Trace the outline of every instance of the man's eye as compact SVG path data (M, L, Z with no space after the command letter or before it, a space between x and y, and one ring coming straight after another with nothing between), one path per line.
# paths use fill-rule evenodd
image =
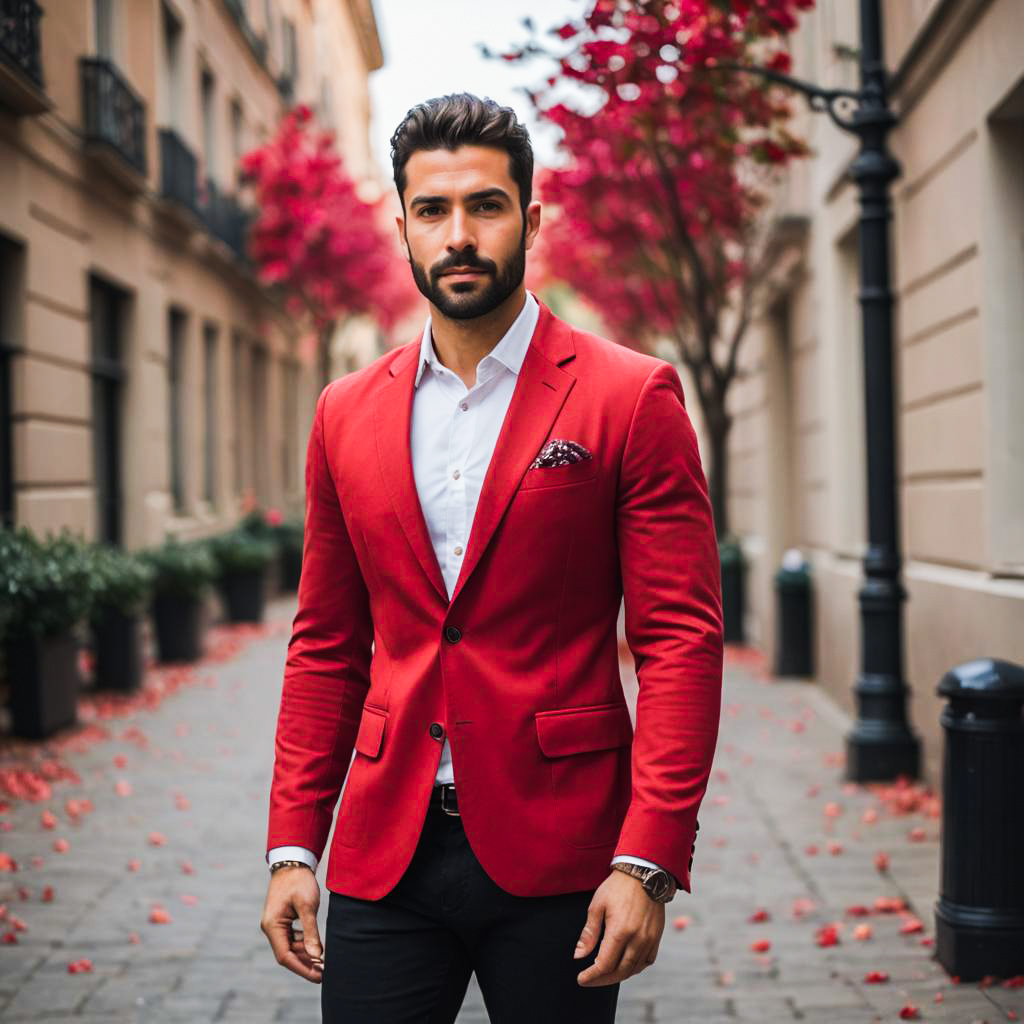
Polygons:
M438 206L431 206L427 207L422 207L420 210L420 216L426 215L432 211L436 211L440 209Z
M493 201L485 201L480 204L480 208L490 207L496 210L500 210L500 205Z

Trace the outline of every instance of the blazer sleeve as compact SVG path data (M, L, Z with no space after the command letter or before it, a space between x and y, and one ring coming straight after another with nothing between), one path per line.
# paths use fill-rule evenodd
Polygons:
M326 844L338 795L350 760L369 681L373 628L367 591L347 529L325 451L325 410L332 384L319 395L308 444L305 471L306 499L302 567L298 593L298 606L289 640L275 738L275 758L270 796L267 847L304 846L319 860Z
M673 872L684 891L690 891L689 870L700 804L708 783L720 718L723 659L723 637L719 556L707 485L701 466L696 436L686 411L678 373L664 361L653 370L641 388L628 431L620 472L617 508L617 534L625 604L625 636L635 661L639 686L632 754L632 795L615 852L646 858Z

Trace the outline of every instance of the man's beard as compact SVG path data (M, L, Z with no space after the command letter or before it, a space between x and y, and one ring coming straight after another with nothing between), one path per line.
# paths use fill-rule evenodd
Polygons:
M482 260L474 255L456 255L446 260L428 275L422 266L413 259L407 243L407 251L414 280L419 290L445 317L458 320L466 320L485 316L501 305L519 286L525 275L526 253L524 228L517 250L499 272L492 260ZM451 286L456 291L448 292L442 291L441 274L456 267L479 268L485 272L477 283L469 284L458 282Z

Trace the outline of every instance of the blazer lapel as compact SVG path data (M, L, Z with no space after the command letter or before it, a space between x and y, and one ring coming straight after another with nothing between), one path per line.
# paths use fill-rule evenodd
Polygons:
M575 356L571 327L553 315L546 305L538 300L541 312L529 346L483 483L469 537L466 554L451 599L453 603L483 555L529 465L545 441L557 416L577 379L559 365Z
M391 363L389 380L377 391L374 414L378 453L385 487L396 515L412 550L427 576L444 601L448 602L447 588L433 548L416 489L411 460L410 429L414 383L422 337L422 331L419 338Z

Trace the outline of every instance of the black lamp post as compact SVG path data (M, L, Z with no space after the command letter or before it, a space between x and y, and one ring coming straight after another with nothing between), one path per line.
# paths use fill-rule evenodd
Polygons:
M812 109L827 112L838 127L859 137L860 151L849 171L859 190L859 262L866 421L868 544L864 562L864 578L859 594L861 625L861 669L855 685L858 717L847 739L847 777L854 781L890 780L899 776L918 777L921 745L908 724L906 709L907 688L903 673L903 603L906 595L901 580L893 375L893 305L889 259L890 185L901 169L888 150L887 137L897 120L888 105L886 73L883 58L880 0L860 0L860 90L826 89L768 69L749 66L738 67L803 93Z

